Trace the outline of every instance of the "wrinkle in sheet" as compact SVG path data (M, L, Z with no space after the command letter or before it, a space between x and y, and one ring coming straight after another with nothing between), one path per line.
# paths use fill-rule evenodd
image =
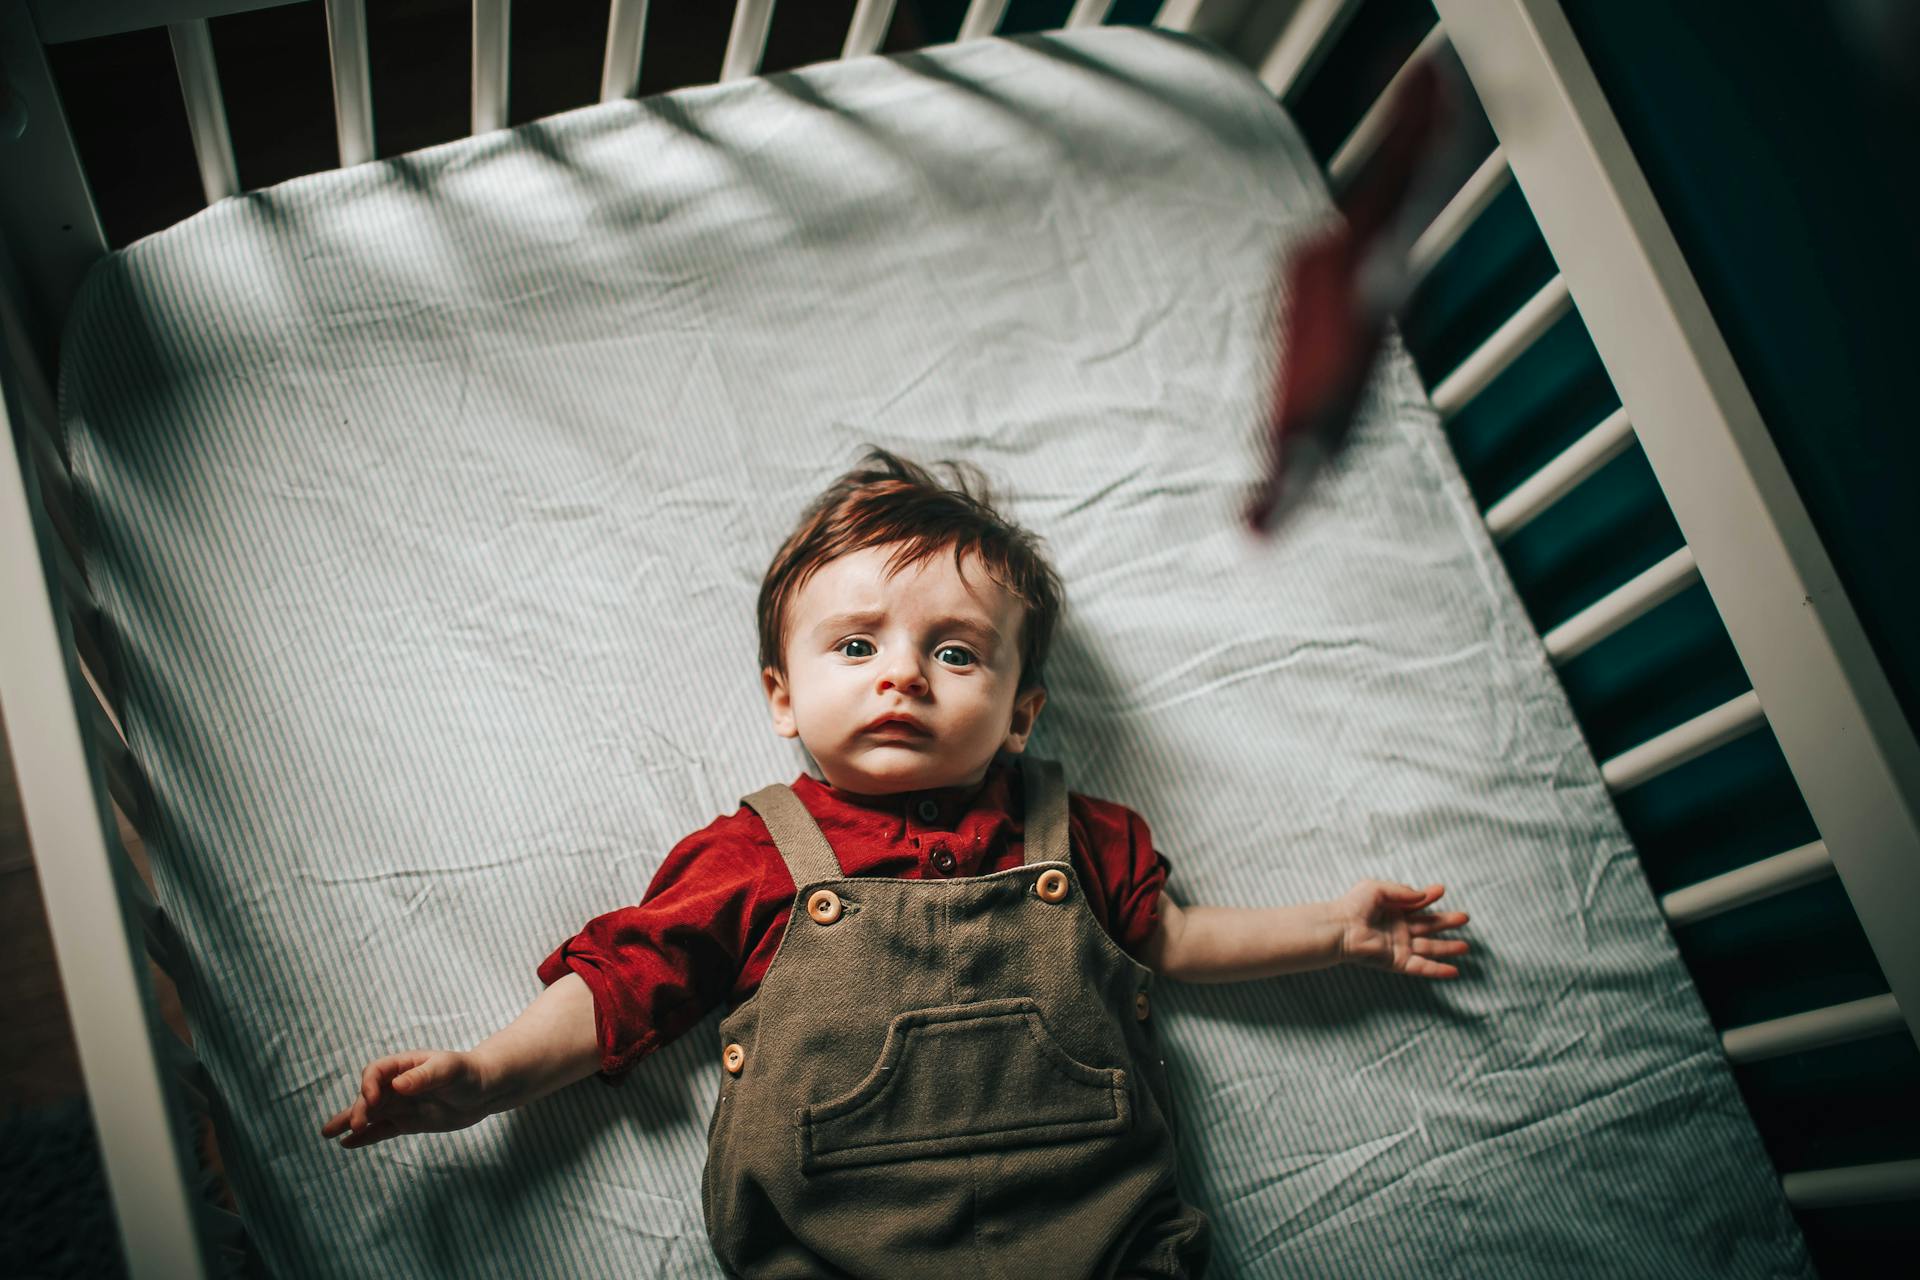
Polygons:
M1266 1197L1268 1213L1276 1214L1269 1229L1253 1239L1251 1256L1256 1259L1289 1233L1289 1229L1330 1198L1351 1195L1355 1189L1349 1185L1364 1178L1375 1163L1387 1157L1408 1140L1422 1136L1417 1125L1320 1158L1303 1158L1277 1174L1258 1179L1254 1186L1219 1205L1222 1210L1270 1190L1288 1193ZM1408 1175L1405 1169L1390 1176L1387 1185Z

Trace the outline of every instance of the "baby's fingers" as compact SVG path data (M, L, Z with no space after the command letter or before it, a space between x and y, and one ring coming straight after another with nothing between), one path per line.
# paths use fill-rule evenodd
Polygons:
M323 1125L320 1133L323 1138L333 1138L348 1130L351 1121L352 1107L342 1109Z
M1438 979L1451 979L1459 976L1459 971L1455 966L1431 960L1416 954L1407 958L1404 972L1411 976Z
M1456 940L1435 940L1422 938L1414 941L1412 947L1414 956L1455 956L1467 953L1470 948L1468 942Z
M339 1145L345 1149L355 1149L377 1143L400 1134L402 1130L394 1123L385 1121L375 1121L352 1131L342 1138Z
M458 1059L444 1054L424 1055L408 1069L393 1076L388 1084L396 1095L404 1096L425 1093L450 1083L457 1072Z
M1417 937L1459 928L1468 923L1470 918L1466 912L1441 913L1422 912L1409 916L1410 932Z
M377 1060L366 1067L361 1078L362 1103L369 1113L379 1111L391 1098L391 1083L394 1078L405 1073L430 1057L426 1052L413 1051L389 1056Z

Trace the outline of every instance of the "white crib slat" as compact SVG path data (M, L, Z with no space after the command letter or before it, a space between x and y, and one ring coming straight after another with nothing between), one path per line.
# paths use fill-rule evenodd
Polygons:
M890 25L895 7L895 0L860 0L850 23L841 58L852 58L875 53L880 49Z
M1200 11L1207 6L1209 0L1163 0L1154 20L1154 25L1164 29L1182 32L1192 32Z
M470 133L477 135L505 128L509 117L509 36L511 20L511 0L472 0L472 37Z
M1563 277L1557 275L1434 388L1430 399L1444 420L1453 418L1571 308L1571 297Z
M1835 872L1828 851L1822 842L1816 841L1667 893L1660 900L1661 910L1671 925L1679 926L1691 924L1814 882Z
M747 77L757 73L763 59L774 7L774 0L736 0L728 43L724 57L720 77L723 82Z
M1649 781L1754 730L1766 722L1757 694L1749 691L1650 739L1601 764L1601 773L1610 791L1618 794Z
M1633 439L1631 423L1623 408L1614 411L1555 458L1488 509L1485 520L1496 543L1508 539L1628 448Z
M956 37L956 42L992 36L996 31L1008 5L1008 0L972 0Z
M649 0L613 0L610 11L599 96L599 102L609 102L634 96L638 89Z
M875 53L880 49L890 25L895 7L895 0L860 0L850 23L841 58L851 58Z
M98 606L83 571L65 546L57 538L52 546L44 549L53 565L64 601L71 614L90 619L98 614Z
M1904 1029L1904 1022L1896 998L1889 993L1726 1030L1721 1038L1728 1058L1735 1063L1747 1063L1863 1039Z
M129 847L117 826L111 838L117 848L108 849L115 877L123 886L125 898L132 910L141 935L142 948L149 959L177 985L182 983L185 975L180 963L182 953L178 934L139 872Z
M1690 549L1684 546L1548 632L1542 640L1551 661L1557 666L1568 662L1699 580L1699 573Z
M364 0L325 0L339 159L342 169L373 160L375 156L374 132Z
M82 712L113 800L138 828L143 813L147 812L145 801L146 784L115 724L96 700L89 698L82 701ZM131 873L131 863L125 867Z
M1408 252L1408 271L1415 288L1512 181L1512 175L1503 150L1497 145L1493 151L1414 243Z
M1327 165L1328 175L1336 189L1349 184L1360 167L1376 148L1384 135L1395 96L1414 69L1437 52L1446 42L1445 30L1437 23L1422 39L1334 153Z
M186 106L192 140L206 201L210 205L221 199L238 193L241 189L217 73L208 24L204 19L171 24L168 32Z
M169 1034L162 1042L162 1055L176 1082L187 1097L190 1106L203 1115L210 1115L213 1086L203 1064L190 1046L176 1036Z
M1920 1199L1920 1159L1820 1170L1789 1173L1782 1180L1785 1193L1790 1204L1797 1209L1815 1209Z
M1340 33L1358 10L1360 0L1303 0L1289 13L1260 56L1248 59L1260 79L1276 97L1283 98L1323 60ZM1268 12L1278 12L1278 6L1269 6Z
M106 683L109 674L104 653L99 644L97 627L76 627L70 629L76 656L89 683L96 688Z
M1077 0L1064 25L1069 29L1098 26L1105 22L1115 0Z

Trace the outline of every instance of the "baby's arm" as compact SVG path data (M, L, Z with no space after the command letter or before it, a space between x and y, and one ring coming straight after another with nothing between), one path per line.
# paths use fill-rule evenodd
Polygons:
M1425 978L1453 978L1460 970L1437 957L1465 955L1468 943L1437 936L1469 922L1465 912L1438 913L1426 910L1445 893L1439 883L1420 890L1396 883L1366 880L1334 901L1272 908L1180 907L1163 893L1159 899L1160 923L1143 948L1143 960L1162 975L1187 982L1232 982L1307 971L1344 963L1355 963Z
M405 1133L449 1131L468 1127L489 1115L523 1105L594 1073L600 1063L593 998L579 973L569 973L550 985L511 1023L469 1051L412 1051L386 1056L366 1066L361 1079L361 1096L326 1122L320 1134L329 1139L343 1134L342 1147L366 1146Z

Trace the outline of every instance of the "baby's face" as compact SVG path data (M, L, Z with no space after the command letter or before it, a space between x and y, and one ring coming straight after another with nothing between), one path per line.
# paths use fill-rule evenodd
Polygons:
M789 610L785 674L763 674L776 732L800 738L832 786L859 794L878 795L976 783L999 750L1022 751L1046 693L1040 688L1019 691L1022 608L971 556L962 570L947 551L890 574L891 545L858 550L825 564L799 591Z

